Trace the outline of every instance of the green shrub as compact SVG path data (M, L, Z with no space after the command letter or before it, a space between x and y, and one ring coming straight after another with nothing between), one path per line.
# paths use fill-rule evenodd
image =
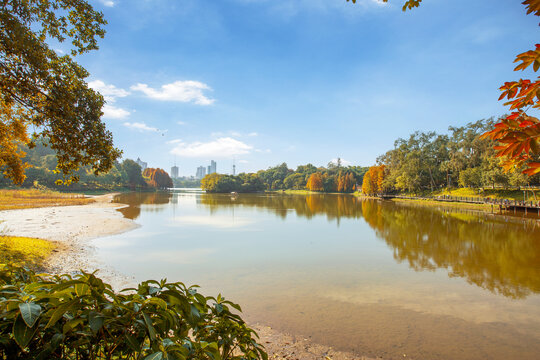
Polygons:
M83 273L77 276L37 274L30 270L1 265L0 273L0 359L135 359L153 360L172 359L268 359L264 349L256 340L257 336L231 308L241 311L239 306L221 297L206 297L198 293L195 286L187 287L182 283L168 283L165 279L160 282L152 280L143 282L135 289L125 289L117 293L94 274Z

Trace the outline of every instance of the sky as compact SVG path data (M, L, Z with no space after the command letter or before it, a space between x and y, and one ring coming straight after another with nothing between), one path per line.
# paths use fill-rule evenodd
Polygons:
M140 158L151 166L169 170L176 161L181 176L194 176L197 166L216 161L218 173L230 173L234 160L238 172L256 171L286 162L290 168L309 163L320 166L340 157L345 165L374 165L377 157L392 148L396 138L405 138L415 131L446 132L449 126L457 126L506 113L497 90L504 82L532 76L530 72L513 72L515 56L534 47L538 37L538 18L527 14L520 0L425 0L419 8L405 12L400 11L404 0L391 0L385 4L375 0L357 0L356 4L339 0L89 0L107 19L105 38L99 41L100 49L76 58L91 73L87 83L105 97L104 120L124 158ZM58 52L68 52L68 43L56 46Z

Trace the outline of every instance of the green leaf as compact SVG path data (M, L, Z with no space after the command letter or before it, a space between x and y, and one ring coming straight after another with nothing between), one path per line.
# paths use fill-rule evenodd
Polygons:
M161 352L157 352L152 354L144 358L144 360L162 360L163 358L163 353Z
M80 300L78 299L74 299L57 307L54 311L50 319L45 328L48 328L54 326L59 319L62 318L65 313L74 305Z
M87 295L90 289L90 288L87 284L83 283L79 283L81 284L77 284L74 286L76 295L78 296L82 296Z
M156 337L156 333L154 327L153 327L151 318L144 312L142 312L143 318L148 330L149 336L151 340L151 341L155 341Z
M18 316L15 321L13 327L13 336L16 342L22 349L26 348L32 339L38 327L32 328L28 327L22 317Z
M93 311L89 313L89 325L91 329L94 333L96 333L100 330L104 323L104 316L97 312Z
M138 352L141 350L141 346L138 341L135 337L129 334L126 334L125 338L128 345L131 349Z
M22 318L28 327L32 328L36 322L40 315L42 310L40 305L32 302L28 303L19 303L19 307Z
M162 299L157 297L153 297L149 299L148 298L147 302L150 303L157 305L159 308L163 309L167 309L167 303Z
M79 325L84 322L84 319L82 318L76 318L74 319L73 319L64 324L63 329L63 334L67 334L69 332L73 329L74 329Z
M215 304L215 308L218 314L222 314L221 313L223 310L223 305L221 304Z

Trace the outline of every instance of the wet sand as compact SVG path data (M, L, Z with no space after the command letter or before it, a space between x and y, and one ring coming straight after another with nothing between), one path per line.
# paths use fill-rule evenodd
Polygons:
M134 285L134 280L101 262L96 256L94 248L91 244L91 240L100 237L122 233L140 227L137 223L122 216L118 209L126 205L111 203L115 193L99 196L95 196L95 202L87 205L50 207L0 211L1 233L5 235L30 237L44 239L56 243L57 247L53 254L46 262L47 271L53 273L69 273L74 274L81 270L92 271L99 269L99 276L118 290L122 288ZM269 359L328 360L373 360L382 358L372 358L357 356L352 353L337 351L330 346L317 344L306 338L289 334L275 330L268 326L257 324L251 324L260 336L260 341L268 351Z

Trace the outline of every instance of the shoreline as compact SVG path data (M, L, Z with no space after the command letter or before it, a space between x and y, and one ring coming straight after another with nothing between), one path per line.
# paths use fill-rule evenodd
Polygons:
M53 252L44 262L45 271L55 274L74 274L82 270L92 272L99 269L99 276L116 288L120 288L131 281L128 277L105 265L96 257L94 248L90 241L96 238L118 234L138 228L140 225L133 221L124 217L116 210L128 205L115 204L111 202L116 193L112 193L92 197L95 201L89 204L82 205L55 206L6 210L0 211L0 217L3 221L3 234L9 236L21 236L42 239L52 242L56 248Z
M91 272L99 269L99 277L113 286L116 291L134 285L134 279L101 262L96 255L96 250L91 243L92 239L123 233L141 226L132 220L124 218L117 210L128 205L118 204L111 202L116 193L93 196L95 202L84 205L60 206L6 210L0 211L0 216L4 221L4 234L10 236L22 236L42 239L52 242L56 247L51 256L45 260L44 266L46 271L55 274L75 274L82 270ZM299 334L289 334L280 332L262 324L256 323L248 323L259 335L261 344L266 348L269 358L279 360L379 360L380 358L370 358L336 350L331 347L314 343Z

